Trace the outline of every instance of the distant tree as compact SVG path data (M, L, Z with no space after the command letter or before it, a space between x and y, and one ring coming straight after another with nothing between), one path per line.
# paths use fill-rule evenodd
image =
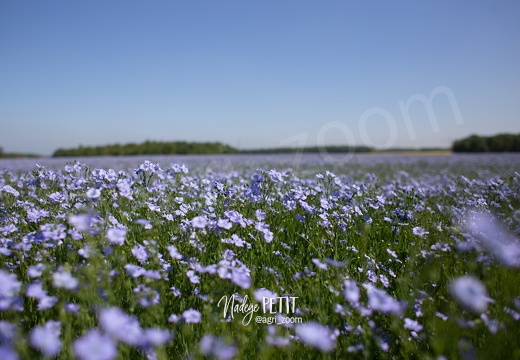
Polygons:
M4 154L3 149L0 145L0 157L3 157Z

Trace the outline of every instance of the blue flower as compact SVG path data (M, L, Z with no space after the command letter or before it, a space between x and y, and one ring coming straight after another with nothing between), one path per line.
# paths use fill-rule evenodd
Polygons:
M171 245L166 247L169 252L171 257L175 259L180 260L182 259L182 254L180 254L176 246L175 245Z
M95 188L91 188L87 190L86 195L89 199L94 200L92 199L97 199L101 196L101 192L99 189Z
M490 302L493 300L488 297L486 286L478 279L471 275L465 275L457 278L450 283L449 290L453 297L463 306L477 313L482 313L486 311Z
M21 283L17 281L17 278L15 274L12 274L0 269L0 298L11 298L17 295L21 287Z
M185 321L187 323L199 323L201 319L201 314L199 311L192 309L188 309L183 312L182 317Z
M33 266L28 267L27 275L31 278L37 278L41 276L45 267L45 265L41 263L38 264Z
M3 321L0 321L0 344L13 342L15 338L16 325L13 324L9 322L5 321L1 320Z
M147 250L144 246L140 244L136 244L132 249L131 252L138 261L142 264L146 263L149 255Z
M109 336L101 334L98 330L92 330L74 342L73 348L76 356L82 360L110 360L116 357L117 353L117 345Z
M333 336L330 331L327 327L316 322L309 322L304 324L300 324L296 326L295 332L299 339L305 344L311 347L313 347L323 352L329 352L333 350L336 345Z
M78 215L73 215L69 216L69 223L75 227L78 231L88 231L90 228L92 220L92 216L88 214L80 214Z
M191 220L191 224L193 228L200 229L202 229L206 227L208 222L206 218L202 216L196 216Z
M39 298L39 300L37 308L39 311L43 311L51 308L58 302L58 298L54 296L45 296L41 298Z
M64 288L69 290L73 290L77 288L79 284L79 281L75 278L73 277L69 271L64 271L62 272L60 271L53 274L53 283L54 287L59 288Z
M0 359L5 360L18 360L19 358L18 354L17 353L13 348L11 345L0 345Z
M18 191L9 185L4 185L0 190L2 190L7 193L11 194L15 197L17 197L21 194Z
M56 356L61 349L62 345L60 338L61 328L61 323L58 321L49 320L46 324L36 327L31 331L30 340L32 346L38 349L47 356Z
M44 290L41 281L39 281L28 285L26 291L26 296L30 298L41 299L47 296L47 291Z
M123 228L108 228L106 236L107 238L110 243L113 244L122 246L124 244L126 236L127 230Z
M214 357L220 360L228 360L234 358L237 350L233 345L229 345L225 343L223 339L215 336L211 334L206 334L201 340L199 346L200 346L200 350L203 355L210 356Z
M172 336L171 332L167 330L155 328L149 328L151 329L146 329L144 332L144 336L146 340L147 345L155 346L159 346L163 345L167 343L171 340Z
M365 284L364 287L366 288L367 292L369 306L374 310L389 314L394 314L400 316L402 316L404 308L404 305L393 298L389 294L383 290L377 288L371 284Z
M118 307L112 307L110 308L102 309L99 314L99 322L103 329L114 339L124 342L129 345L139 346L144 343L143 331L136 317L131 317Z

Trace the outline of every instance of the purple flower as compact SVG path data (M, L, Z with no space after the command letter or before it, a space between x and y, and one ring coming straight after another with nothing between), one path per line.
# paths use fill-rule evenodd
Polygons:
M219 219L217 222L217 226L220 228L226 229L227 230L231 229L231 228L233 224L227 219Z
M34 223L38 222L41 218L46 217L48 217L50 213L46 210L36 209L29 209L27 212L27 217L30 222L34 222Z
M61 323L58 321L49 320L46 324L36 327L31 331L30 340L32 346L38 349L47 356L56 356L61 349L62 345L60 338L61 328Z
M21 287L21 283L18 282L15 274L12 274L0 269L0 299L5 298L11 298L17 295Z
M146 229L148 230L153 228L151 221L147 219L137 219L135 222L136 224L141 225Z
M139 166L140 167L134 171L138 174L142 172L146 172L150 171L151 173L155 173L159 171L162 171L159 164L157 163L153 163L148 160L146 160Z
M188 309L183 312L182 316L186 323L199 323L201 319L201 314L199 311L192 309Z
M69 302L65 304L65 310L69 312L74 314L78 314L80 309L80 305Z
M133 200L132 191L131 185L128 180L124 179L119 179L116 186L118 190L120 195L130 200Z
M344 298L348 301L353 305L357 305L359 302L360 295L360 291L358 287L357 286L356 281L352 280L345 280L344 283L345 288L344 293Z
M266 337L266 341L269 345L277 347L284 347L289 345L290 343L290 339L285 337L276 336L276 330L275 326L271 325L269 325L267 329L268 330L268 334Z
M17 353L12 347L11 345L0 345L0 359L5 360L18 360L19 358L18 354Z
M1 320L3 321L0 321L0 344L5 343L9 343L14 341L15 337L16 326L13 324L9 322L5 321Z
M103 329L113 338L124 342L130 345L138 346L142 344L144 339L143 336L143 331L139 324L137 318L128 316L124 311L117 307L102 309L99 314L99 322Z
M160 299L160 295L158 291L157 290L153 290L143 284L139 284L133 291L135 294L139 294L138 298L138 302L140 306L144 307L148 307L150 306L159 304Z
M263 211L259 209L255 211L255 215L258 221L261 222L266 219L266 213Z
M254 297L257 302L264 303L264 298L274 299L272 301L273 304L278 302L278 294L267 289L263 288L259 288L254 291Z
M167 247L167 249L169 252L171 257L175 259L180 260L182 259L182 254L180 254L176 246L175 245L171 245Z
M182 172L187 174L188 173L188 169L183 163L182 165L176 164L171 164L171 166L173 170L175 173L179 173Z
M200 350L203 355L214 357L220 360L227 360L232 359L235 355L237 350L234 346L226 344L223 339L210 334L206 334L201 340L199 346L200 346Z
M161 211L160 206L157 205L151 202L145 202L145 203L151 211L155 212L159 212Z
M75 278L73 277L69 271L65 271L63 272L58 272L53 274L53 283L54 287L59 288L64 288L69 290L73 290L77 288L79 284L79 281Z
M96 199L100 197L101 196L101 192L99 189L93 188L91 188L87 190L86 195L89 199Z
M423 326L416 321L408 318L405 318L404 321L404 328L413 331L418 332L422 330L423 328Z
M71 215L68 220L70 224L74 226L78 231L88 231L90 228L91 223L92 219L92 216L88 214L81 214L77 215Z
M251 245L239 237L238 235L234 234L231 237L231 239L222 239L222 242L225 243L233 244L238 247L244 247L245 244L249 250Z
M144 336L146 340L146 343L151 345L154 346L159 346L163 345L167 343L171 340L172 336L171 332L167 330L155 328L149 328L151 329L146 329L144 332Z
M461 305L477 313L482 313L486 311L488 307L488 304L493 301L488 297L486 288L484 284L474 276L469 275L465 276L462 276L452 281L449 286L450 292Z
M78 251L78 255L82 256L84 258L89 258L90 254L90 247L89 243L85 243L85 245L84 247L79 249Z
M45 267L45 265L40 263L39 264L32 266L29 267L27 273L27 275L31 278L37 278L41 276Z
M470 233L476 237L479 241L503 266L507 267L520 268L520 241L501 224L488 214L473 211L467 213L465 227Z
M177 324L180 320L181 318L175 314L171 314L168 319L168 322Z
M273 239L273 234L269 229L269 225L262 222L257 222L255 226L255 229L261 232L263 236L266 243L270 243Z
M364 286L367 291L368 301L369 305L373 310L383 312L383 313L394 314L400 316L402 315L404 309L402 304L393 298L387 293L383 290L377 288L371 284L365 284Z
M240 224L243 228L246 227L246 223L243 217L243 215L234 210L228 210L225 212L225 216L229 218L230 221L236 224Z
M301 324L297 325L295 331L296 334L304 344L317 349L323 352L330 352L336 347L335 340L327 327L316 322L307 322L309 323Z
M202 229L206 227L208 222L206 218L202 216L196 216L191 220L191 224L193 228L200 229Z
M144 246L140 244L136 244L132 249L131 252L134 256L139 262L139 263L144 264L148 259L149 255L147 250Z
M393 258L398 259L396 252L391 250L392 249L387 248L386 250Z
M0 233L4 234L2 235L7 235L18 231L18 228L13 224L8 224L8 225L4 227L0 227Z
M6 192L7 193L11 194L15 197L17 197L21 194L18 191L9 185L6 185L2 187L2 190Z
M188 270L186 274L189 279L191 283L196 284L200 283L200 277L198 275L197 276L193 270Z
M43 283L39 281L28 285L26 291L26 296L30 298L41 299L47 296L47 291L43 290L42 284Z
M426 231L421 227L414 227L412 230L413 235L414 235L425 238L424 237L430 233Z
M146 272L147 271L143 268L137 265L131 264L126 264L124 267L127 274L135 278L137 278L144 275Z
M116 357L117 353L117 345L109 336L101 334L98 330L92 330L79 339L75 341L73 347L75 355L82 360L110 360Z
M181 297L181 293L179 289L177 287L173 286L169 289L171 290L173 295L177 297Z
M37 308L39 311L43 311L51 308L58 302L58 298L54 296L44 296L44 297L37 299L39 300Z
M312 261L318 268L326 271L328 268L326 264L321 262L319 259L315 258L313 258Z
M48 195L47 195L50 201L54 203L65 203L67 200L67 195L61 192L55 192Z
M126 236L127 230L123 228L109 228L107 231L106 237L111 244L120 245L120 246L124 244Z

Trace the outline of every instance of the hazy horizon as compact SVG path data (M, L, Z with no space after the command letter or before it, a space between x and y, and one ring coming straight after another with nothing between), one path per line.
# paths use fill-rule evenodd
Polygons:
M239 149L247 149L345 144L381 148L448 148L454 140L474 134L520 133L520 87L520 22L520 4L512 1L493 3L478 1L421 3L406 1L387 3L268 1L245 3L237 1L188 3L159 1L151 3L121 1L74 3L62 1L51 2L4 2L0 7L0 117L1 124L0 145L6 152L31 153L49 155L59 148L151 141L220 142Z

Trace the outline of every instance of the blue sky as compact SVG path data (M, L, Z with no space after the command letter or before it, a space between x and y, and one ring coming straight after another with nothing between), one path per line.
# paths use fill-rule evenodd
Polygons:
M219 141L241 148L353 143L379 147L448 147L453 140L474 133L488 135L504 132L520 132L520 3L513 1L490 2L478 1L312 1L308 0L196 1L5 1L0 1L0 144L5 151L50 154L57 148L157 140ZM434 89L448 89L451 95L442 92L431 101L438 128L435 132L424 106L418 101L411 103L404 114L399 104L421 94L428 98ZM450 98L460 110L460 118L454 113Z

